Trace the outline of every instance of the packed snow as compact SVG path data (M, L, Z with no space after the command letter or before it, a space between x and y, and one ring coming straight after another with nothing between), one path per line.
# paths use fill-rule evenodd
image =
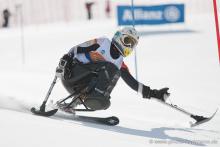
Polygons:
M111 102L111 106L108 110L92 112L82 112L77 114L93 116L116 116L120 118L120 124L116 126L107 126L96 124L77 121L72 120L72 116L58 112L55 116L48 118L34 115L29 111L32 106L40 106L47 92L55 74L55 69L61 56L65 53L73 46L86 40L105 35L110 38L118 28L115 20L93 20L68 23L28 26L24 27L24 53L22 56L21 39L21 28L0 29L0 145L2 147L37 147L41 146L48 147L50 146L55 147L75 146L86 147L90 146L97 147L103 147L124 146L128 147L175 146L210 146L217 147L220 143L220 114L218 113L210 122L194 128L190 128L189 123L192 119L179 112L165 106L153 100L144 99L139 95L133 91L120 79L112 94ZM141 35L139 44L137 48L138 80L154 89L166 87L170 88L171 95L168 101L198 115L210 116L220 105L220 73L217 44L215 33L213 13L205 15L197 15L192 18L185 25L179 25L156 27L136 26ZM68 95L59 80L54 89L50 98L55 101ZM134 53L125 60L130 69L131 73L135 76L134 69ZM24 56L24 64L21 62Z

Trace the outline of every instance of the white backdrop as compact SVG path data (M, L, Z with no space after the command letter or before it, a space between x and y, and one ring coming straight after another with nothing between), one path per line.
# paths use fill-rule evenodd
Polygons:
M105 9L107 0L0 0L0 11L2 12L3 9L7 8L11 11L12 15L11 20L11 26L15 26L19 24L19 11L21 10L15 7L22 4L24 21L25 25L34 24L50 23L57 22L65 22L82 20L86 20L86 12L85 3L91 1L95 3L92 7L94 19L106 19ZM186 3L186 12L188 16L192 14L212 12L212 0L165 0L167 1L161 0L134 0L134 3L138 5L149 5L161 3ZM131 4L131 0L110 0L111 6L111 17L115 18L116 10L116 6L119 4ZM0 22L2 22L2 17L0 17Z

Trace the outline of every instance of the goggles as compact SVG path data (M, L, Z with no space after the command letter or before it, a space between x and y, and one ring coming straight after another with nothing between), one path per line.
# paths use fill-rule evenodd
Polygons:
M128 35L123 35L122 39L121 37L121 42L122 42L124 46L134 49L132 48L135 48L137 44L137 41L135 39Z

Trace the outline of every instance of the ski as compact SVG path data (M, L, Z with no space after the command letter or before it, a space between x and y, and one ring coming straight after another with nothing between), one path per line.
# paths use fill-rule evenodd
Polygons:
M196 123L191 123L190 126L193 127L203 124L211 120L216 114L218 110L218 108L213 114L212 116L208 117L206 117L194 115L190 116L193 118L198 121L194 122Z
M118 117L114 116L106 117L95 117L89 116L77 115L73 114L73 120L78 121L86 122L91 123L101 124L110 126L114 126L118 124L119 124L119 120ZM47 112L43 112L39 110L37 110L34 108L32 108L31 111L33 114L41 116L48 117L52 116L56 113L58 109L55 109Z
M54 117L56 117L55 113L59 110L65 113L73 115L73 116L72 120L74 121L78 121L91 123L100 124L111 126L115 126L115 125L119 124L119 118L115 116L105 117L94 117L90 116L78 115L75 114L75 110L80 111L84 110L87 111L89 110L84 109L80 110L82 109L74 109L73 113L72 111L67 111L66 109L58 108L56 104L53 104L52 100L49 105L49 106L53 109L47 112L45 112L45 109L43 106L44 109L42 110L43 109L37 110L37 109L33 107L32 109L31 107L31 111L33 114L42 116L49 117L54 115Z
M93 123L97 124L96 123L110 126L114 126L118 124L119 124L119 120L118 117L114 116L108 117L95 117L89 116L75 115L74 118L74 120L85 122Z

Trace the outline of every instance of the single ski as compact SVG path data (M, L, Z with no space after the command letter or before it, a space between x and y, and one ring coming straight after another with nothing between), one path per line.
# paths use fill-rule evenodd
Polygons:
M75 115L74 118L74 120L85 122L96 123L110 126L114 126L118 124L119 124L119 120L118 118L114 116L108 117L93 117L89 116Z
M31 108L31 112L35 114L36 115L44 116L47 117L55 115L55 117L56 117L55 113L59 110L58 109L63 112L68 114L72 114L73 115L73 119L71 120L75 121L73 120L77 121L86 122L100 124L111 126L115 126L115 125L119 124L119 120L116 116L104 117L95 117L89 116L77 115L75 114L75 110L82 111L81 109L74 109L74 111L67 111L72 109L64 109L61 107L58 108L56 104L53 104L51 101L50 105L53 109L49 111L46 112L45 110L45 106L40 108L38 111L35 107ZM85 110L84 108L83 110ZM87 109L86 111L88 111Z
M212 116L208 117L199 116L195 115L197 116L193 115L190 117L195 118L193 119L198 120L194 123L191 123L191 127L194 127L200 125L209 121L215 116L218 110L218 108L213 114Z

